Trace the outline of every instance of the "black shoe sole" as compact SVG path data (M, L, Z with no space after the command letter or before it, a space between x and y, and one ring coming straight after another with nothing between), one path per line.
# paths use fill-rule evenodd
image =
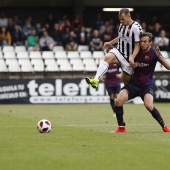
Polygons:
M90 84L90 82L89 78L85 78L87 83Z

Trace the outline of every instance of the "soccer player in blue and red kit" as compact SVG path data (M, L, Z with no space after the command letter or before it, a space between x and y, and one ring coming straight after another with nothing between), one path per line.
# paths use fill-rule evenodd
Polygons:
M106 88L110 98L110 104L113 111L115 114L115 100L117 97L120 91L120 79L122 75L123 74L119 72L119 70L120 66L116 64L109 64L109 66L108 71L107 71L105 76L105 80L102 78L100 78L100 81L105 82ZM113 116L114 117L116 117L114 113Z
M118 125L118 129L112 131L109 133L124 133L126 132L125 123L123 117L124 112L123 108L123 104L127 101L138 96L140 96L144 102L144 104L146 108L161 126L164 132L170 132L170 128L169 127L165 125L164 121L158 110L153 106L153 75L154 71L157 61L161 62L161 63L166 69L170 70L170 63L164 59L160 52L160 49L158 48L155 49L151 47L153 37L151 33L145 32L140 35L140 50L135 59L136 67L132 76L132 79L123 87L118 96L116 100L115 106L116 114Z

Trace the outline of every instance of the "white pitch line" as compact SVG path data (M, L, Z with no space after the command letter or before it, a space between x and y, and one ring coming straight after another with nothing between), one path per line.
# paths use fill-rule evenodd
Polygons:
M64 126L68 127L66 126L71 127L106 127L115 126L119 126L116 124L103 125L101 124L95 124L93 125L56 125L59 126ZM129 124L126 126L155 126L159 124L157 124Z
M117 126L117 124L107 124L109 125L101 124L93 124L89 125L91 124L87 125L79 125L71 124L73 125L69 124L71 125L55 125L56 128L57 126L60 127L108 127ZM29 125L31 126L7 126L3 125L5 126L0 126L2 128L25 128L23 127L27 128L32 127L36 127L36 124L35 126L31 125L33 126ZM156 126L159 124L129 124L126 126Z

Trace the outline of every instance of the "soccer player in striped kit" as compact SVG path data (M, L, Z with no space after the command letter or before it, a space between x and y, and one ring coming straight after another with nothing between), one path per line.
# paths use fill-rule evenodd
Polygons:
M154 71L157 61L161 63L166 69L170 70L170 63L164 59L160 52L160 49L157 47L156 49L151 47L153 37L151 33L145 32L147 33L142 33L140 36L140 50L135 59L136 68L134 69L134 73L132 76L131 80L123 87L116 100L116 104L115 108L118 125L118 129L112 131L109 133L121 133L126 132L125 125L125 123L123 119L124 110L123 109L123 104L127 101L138 96L140 96L144 102L144 105L146 108L161 126L164 132L170 132L170 128L169 127L165 125L164 121L160 113L153 105L153 75Z
M117 44L117 47L109 51L109 52L106 56L103 61L101 61L94 78L91 78L87 77L86 79L87 83L91 85L92 87L97 88L98 86L99 81L100 77L104 75L107 71L109 66L109 64L120 64L123 71L122 79L125 85L130 79L133 72L134 60L136 55L139 51L139 43L140 39L139 36L142 32L142 28L138 22L132 20L130 13L130 11L126 8L124 8L119 11L119 16L118 16L121 23L118 32L118 37L114 39L109 42L105 42L104 44L104 48L106 49L114 44Z
M108 70L107 71L105 75L105 80L102 76L100 79L101 82L105 82L105 85L110 98L110 105L113 111L113 117L116 117L115 112L115 101L119 93L121 88L120 83L121 83L122 71L121 74L119 70L120 66L117 64L109 64ZM107 53L113 48L111 45L109 48L108 46Z

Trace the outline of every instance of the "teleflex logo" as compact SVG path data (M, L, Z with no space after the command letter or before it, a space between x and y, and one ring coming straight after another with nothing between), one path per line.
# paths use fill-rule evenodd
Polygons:
M107 95L106 92L104 83L99 84L98 88L96 89L94 89L88 85L84 79L80 80L80 82L78 83L73 82L75 81L68 83L63 83L63 80L61 79L56 79L55 81L54 79L54 84L50 83L42 83L40 84L35 81L37 80L31 80L27 85L28 91L30 96L88 96L86 95L95 96L103 96Z

